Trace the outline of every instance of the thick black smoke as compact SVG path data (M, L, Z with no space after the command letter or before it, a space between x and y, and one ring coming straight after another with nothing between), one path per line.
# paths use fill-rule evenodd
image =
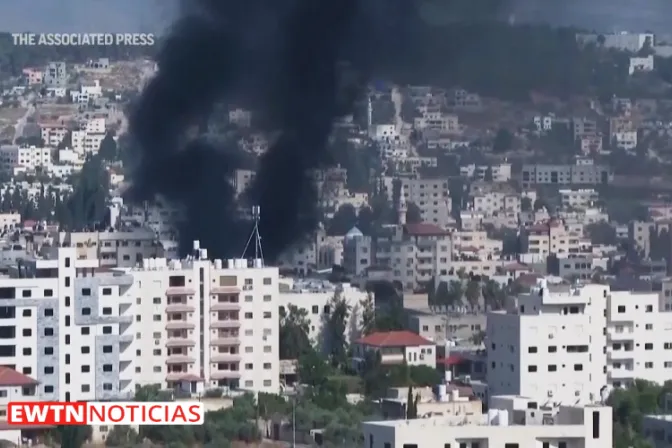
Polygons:
M393 65L411 63L420 43L412 36L423 26L417 15L416 2L409 0L221 0L197 0L187 4L184 17L176 23L158 56L159 71L143 92L130 121L131 134L141 149L141 163L133 178L132 196L137 200L150 200L157 194L171 202L186 207L186 220L180 224L180 240L186 249L197 238L213 257L224 258L240 255L252 225L241 217L228 178L239 164L230 149L201 137L191 138L189 130L206 119L215 104L228 101L254 109L277 138L259 163L256 179L249 192L249 203L261 206L260 229L265 257L274 259L291 244L310 233L317 225L317 198L310 174L329 160L325 147L335 118L350 112L358 90L372 76L385 75ZM356 85L343 85L345 67L360 78Z

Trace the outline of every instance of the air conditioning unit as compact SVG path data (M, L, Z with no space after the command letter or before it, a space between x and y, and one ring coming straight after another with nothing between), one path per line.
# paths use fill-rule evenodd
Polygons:
M552 390L548 390L547 394L549 398L550 397L553 397L554 394Z
M268 341L267 336L263 336L263 341L267 341L267 339Z

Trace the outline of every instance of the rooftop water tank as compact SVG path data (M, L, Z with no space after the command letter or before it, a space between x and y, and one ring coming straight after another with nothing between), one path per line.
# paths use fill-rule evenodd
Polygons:
M200 248L200 241L198 240L194 240L193 243L193 249L194 251L198 251Z
M447 388L446 384L439 384L437 387L437 397L438 401L443 402L447 401Z
M222 261L221 259L218 259L214 260L215 269L222 269Z

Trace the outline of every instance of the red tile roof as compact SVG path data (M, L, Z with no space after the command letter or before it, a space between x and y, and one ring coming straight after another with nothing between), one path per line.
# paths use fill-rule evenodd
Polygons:
M446 366L458 365L463 363L468 360L467 359L459 355L450 355L446 358L441 358L437 359L437 364L442 364Z
M0 366L0 386L22 386L35 385L39 383L38 381L13 369L4 366Z
M364 345L378 347L401 347L418 346L435 345L435 343L415 333L408 331L392 331L390 332L379 332L373 333L356 341L358 343Z
M428 236L443 235L447 235L450 233L442 228L436 225L428 223L415 223L413 224L407 224L404 226L404 230L408 235L417 236Z

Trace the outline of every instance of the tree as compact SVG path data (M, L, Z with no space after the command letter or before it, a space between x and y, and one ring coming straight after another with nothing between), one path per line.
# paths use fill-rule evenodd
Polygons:
M365 298L360 301L361 315L360 319L360 323L362 330L362 335L368 335L374 332L376 323L375 307L374 303L373 294L369 292Z
M490 167L489 165L484 174L484 181L488 182L492 182L493 180L493 171L491 165Z
M303 355L312 350L311 342L309 337L310 331L310 324L307 310L300 308L290 303L285 311L284 307L280 309L280 327L279 331L280 359L298 359Z
M592 243L597 244L614 245L618 244L618 240L615 228L610 224L606 222L600 222L598 223L588 224L585 228L585 233L589 236Z
M406 405L406 420L414 419L418 418L417 410L418 400L417 402L418 397L414 397L413 392L413 387L409 385L408 390Z
M481 294L481 289L480 282L476 280L469 280L466 287L464 294L468 302L473 309L475 309L478 307Z
M447 297L447 307L454 307L457 305L462 303L462 299L465 293L465 290L461 281L451 280L449 285Z
M298 372L299 379L302 384L307 384L314 387L324 386L327 382L330 371L329 367L324 360L315 350L311 349L299 357Z
M422 212L419 207L415 204L411 202L412 203L408 203L406 213L406 223L409 224L422 223Z
M497 281L489 279L482 284L481 291L486 307L492 310L499 310L505 308L506 298L506 292Z
M105 442L105 446L110 447L125 447L132 446L138 442L139 442L139 435L132 427L123 425L118 425L113 427L111 431L107 435Z
M532 211L532 202L530 198L528 197L523 197L521 200L521 210L524 212Z
M506 129L502 128L497 133L494 140L493 145L493 152L500 153L506 152L512 149L513 143L513 134Z
M108 131L105 136L101 142L98 153L103 160L110 161L114 161L118 159L117 144L112 133Z
M324 338L324 346L329 357L332 367L337 368L342 368L346 366L348 362L347 350L348 346L346 336L347 323L352 309L338 291L333 297L329 305L329 313L326 317L325 333Z
M90 440L92 433L92 427L87 425L85 426L58 426L55 430L51 432L51 435L60 446L65 447L79 448L83 446L87 440Z
M109 216L106 202L109 193L109 176L103 165L102 160L99 155L88 157L76 179L73 192L68 198L67 205L68 211L72 218L72 226L75 230L88 228L92 229L108 225Z
M64 136L62 140L58 143L57 149L60 150L68 148L72 148L72 131L68 131Z

